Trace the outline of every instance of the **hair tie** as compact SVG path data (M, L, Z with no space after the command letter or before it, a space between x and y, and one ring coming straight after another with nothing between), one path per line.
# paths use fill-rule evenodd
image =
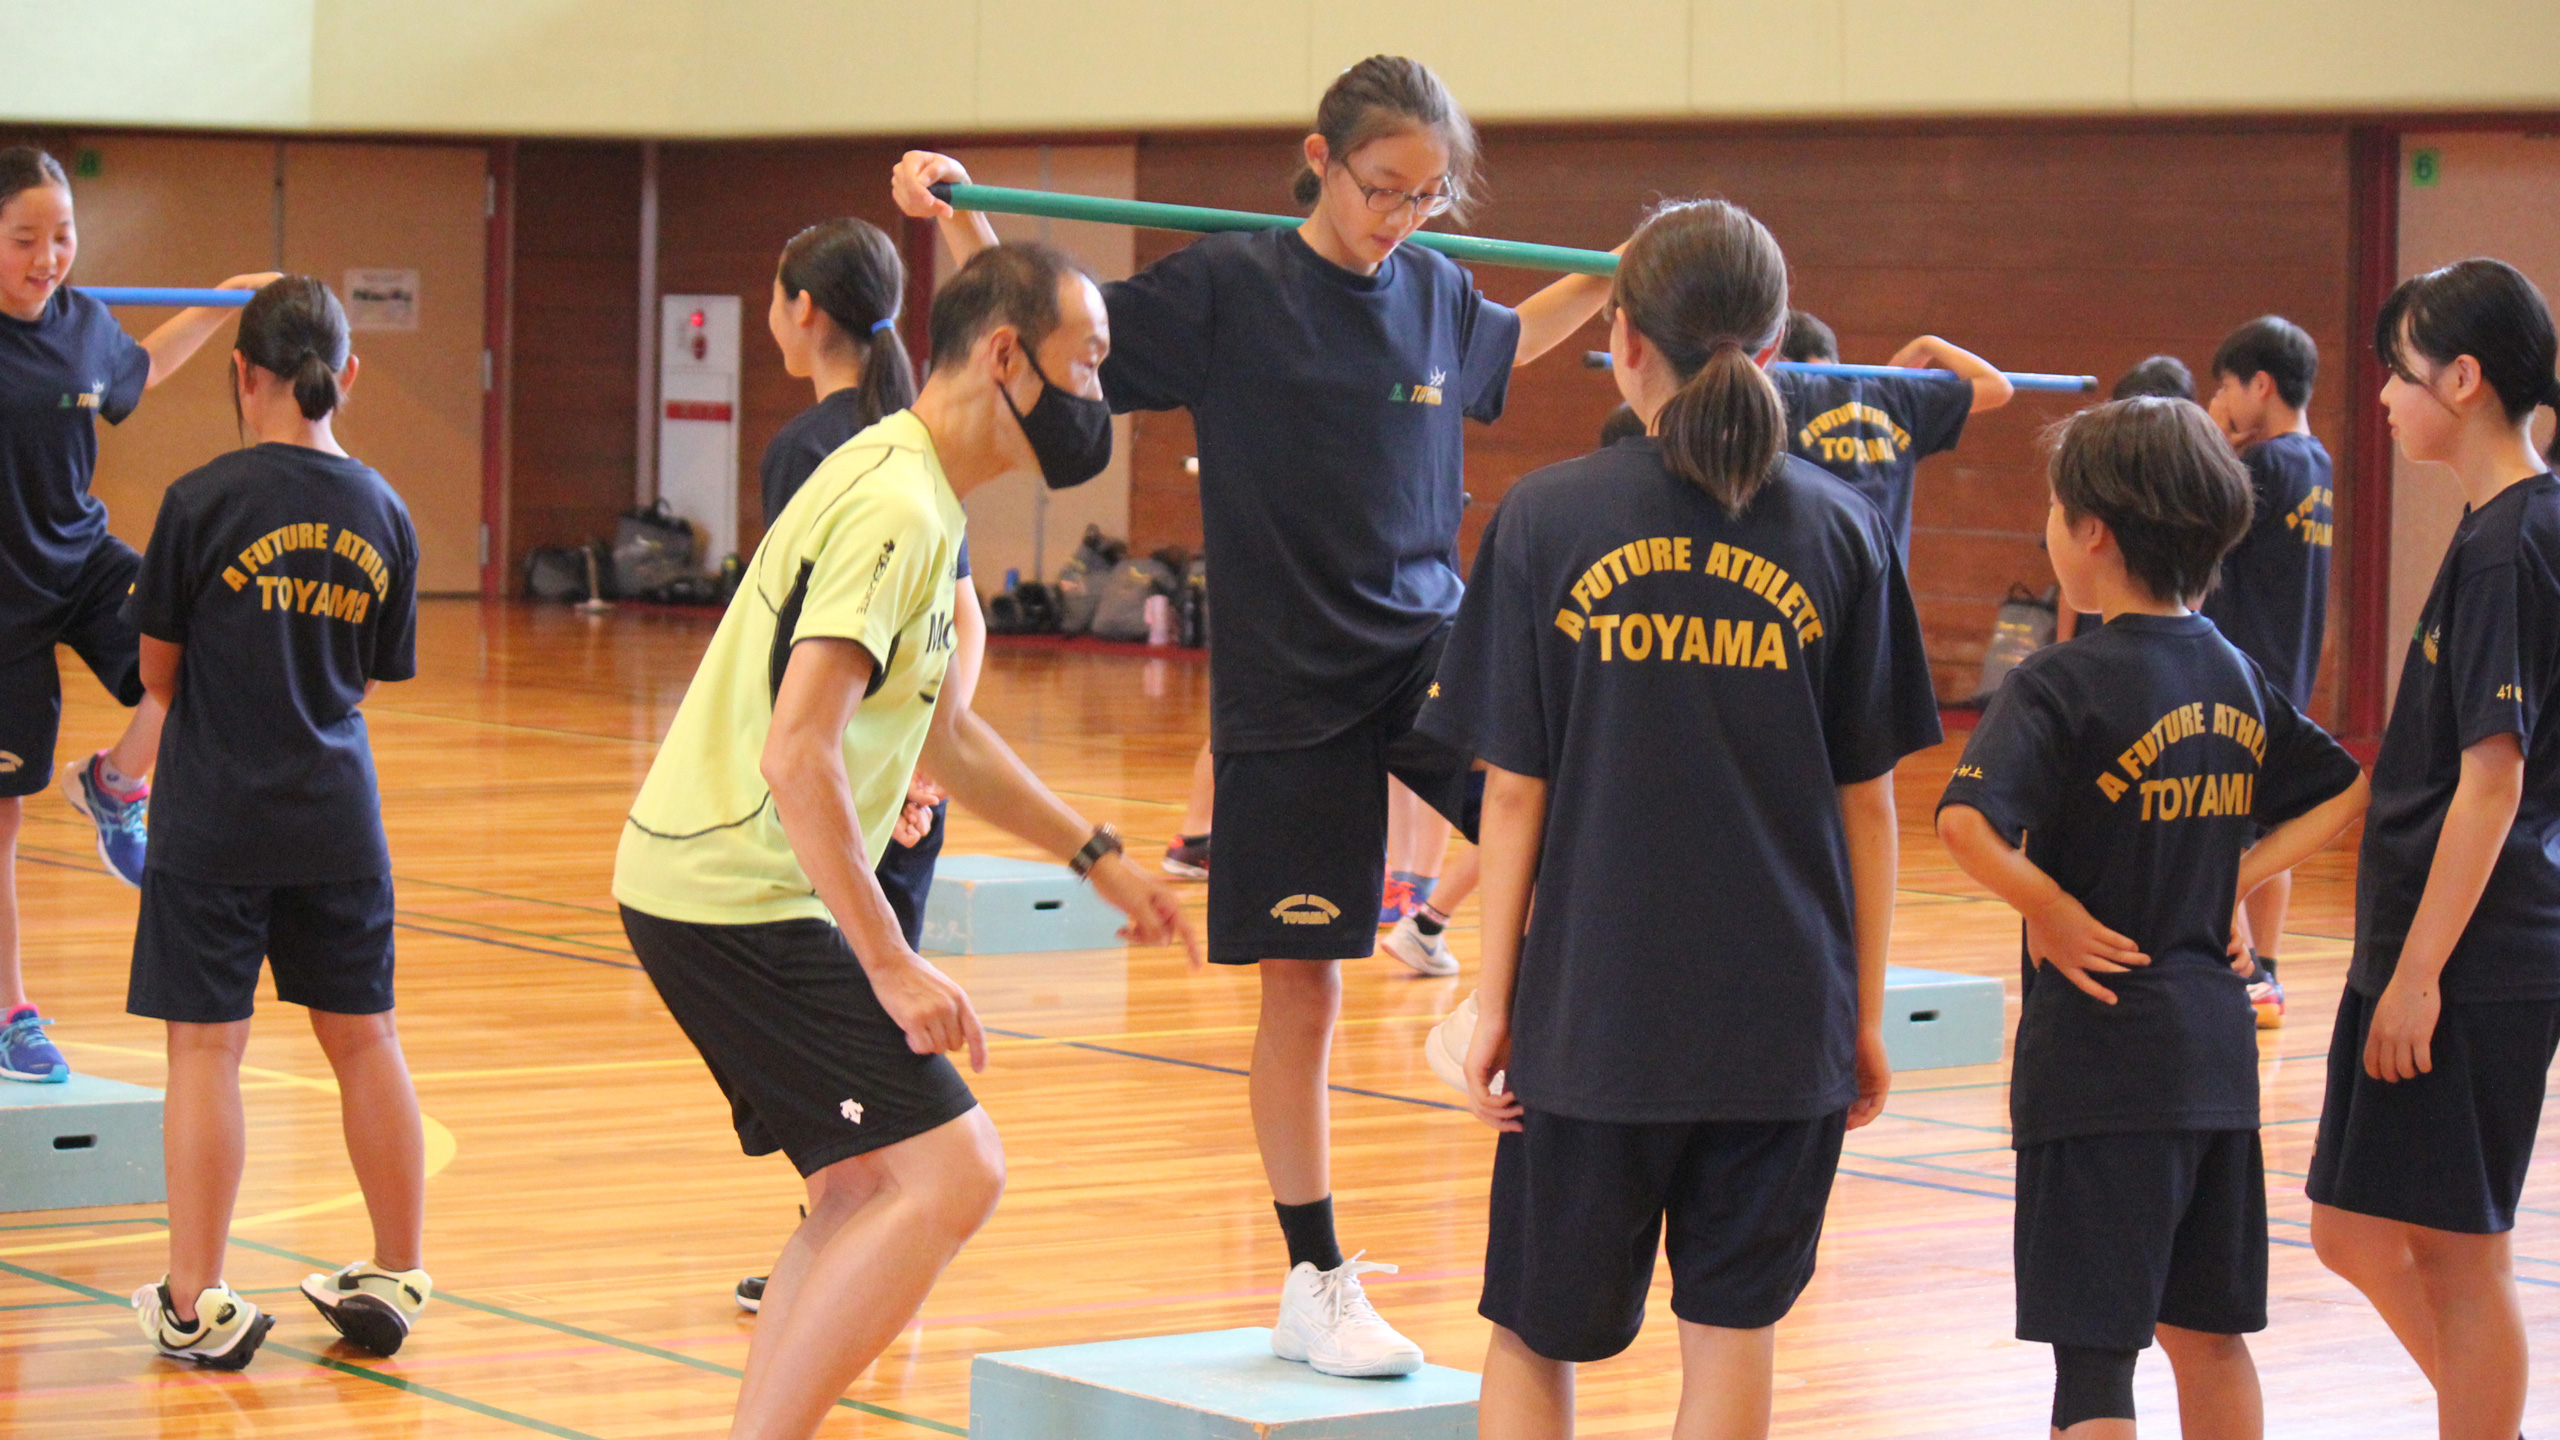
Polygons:
M870 328L870 333L874 335L894 327L896 319L892 316L876 321Z

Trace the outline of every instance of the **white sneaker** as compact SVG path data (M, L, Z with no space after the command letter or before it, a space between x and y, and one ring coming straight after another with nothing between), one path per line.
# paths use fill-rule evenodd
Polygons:
M1455 975L1460 967L1446 940L1445 929L1440 935L1424 936L1420 930L1416 918L1409 915L1395 924L1382 943L1386 952L1418 974L1436 977Z
M198 1319L192 1327L179 1321L165 1280L138 1288L131 1296L142 1334L167 1358L186 1360L209 1369L237 1371L248 1365L275 1321L222 1283L203 1291L197 1298Z
M1479 1015L1477 995L1471 992L1466 999L1427 1034L1424 1047L1425 1059L1435 1076L1464 1096L1472 1095L1465 1072L1465 1063ZM1495 1082L1498 1091L1504 1077L1498 1074Z
M1319 1271L1309 1262L1295 1266L1285 1281L1280 1313L1272 1332L1272 1350L1279 1358L1307 1363L1320 1373L1341 1377L1384 1377L1410 1374L1424 1364L1423 1350L1386 1324L1367 1300L1358 1276L1370 1272L1394 1273L1396 1266L1362 1260L1360 1251L1335 1270Z
M395 1273L359 1260L331 1273L311 1273L302 1281L301 1290L333 1328L353 1344L376 1355L389 1358L399 1350L432 1292L432 1280L422 1268Z

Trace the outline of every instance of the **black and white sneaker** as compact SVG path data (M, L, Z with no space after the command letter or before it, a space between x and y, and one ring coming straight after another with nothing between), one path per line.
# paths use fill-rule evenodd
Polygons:
M432 1291L432 1281L425 1270L389 1271L361 1260L332 1273L313 1273L305 1278L300 1288L331 1326L355 1346L382 1357L392 1356L400 1349Z
M767 1276L748 1276L737 1283L733 1293L736 1303L741 1310L750 1313L760 1312Z
M204 1368L236 1372L248 1366L275 1321L223 1283L207 1289L196 1298L197 1320L191 1325L179 1320L165 1280L139 1288L131 1295L141 1331L164 1357L188 1361Z

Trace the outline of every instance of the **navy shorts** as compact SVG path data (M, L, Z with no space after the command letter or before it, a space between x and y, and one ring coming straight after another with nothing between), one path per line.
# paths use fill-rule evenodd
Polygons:
M227 1023L251 1018L262 959L272 965L279 999L317 1011L351 1015L379 1014L394 1009L394 892L389 877L293 886L239 886L184 879L151 865L145 869L128 996L129 1014L183 1023Z
M1425 645L1393 700L1352 728L1317 745L1291 750L1217 753L1213 821L1217 863L1211 867L1207 913L1209 961L1249 965L1263 959L1339 960L1367 957L1374 952L1384 883L1389 776L1402 781L1470 839L1475 837L1483 787L1472 758L1413 730L1429 692L1448 633L1446 626Z
M936 864L944 843L948 801L935 804L931 829L912 848L892 840L883 848L882 857L874 872L909 947L921 951L925 908L933 881Z
M2492 1234L2511 1231L2534 1147L2549 1073L2560 1041L2560 1001L2447 1002L2430 1045L2431 1071L2404 1081L2384 1083L2366 1074L2362 1058L2374 1002L2349 988L2342 993L2328 1055L2327 1086L2306 1193L2314 1202L2349 1211L2457 1233Z
M1845 1112L1797 1121L1629 1124L1573 1119L1530 1110L1520 1131L1503 1133L1497 1142L1481 1314L1550 1360L1597 1361L1622 1352L1639 1334L1658 1247L1667 1250L1673 1277L1672 1312L1684 1322L1752 1330L1783 1319L1809 1282L1845 1133Z
M673 921L622 906L620 913L634 953L732 1106L734 1126L746 1155L784 1152L804 1178L831 1164L924 1134L966 1114L978 1103L957 1070L943 1055L917 1055L877 999L858 959L837 928L817 918L730 926Z
M120 614L140 571L139 555L113 535L102 535L88 556L69 596L44 614L0 615L0 799L39 794L51 780L61 709L60 671L55 653L57 643L71 647L120 705L135 707L145 694L139 672L139 635Z
M2266 1328L2268 1225L2260 1133L2251 1129L2120 1133L2072 1137L2018 1148L2013 1247L2018 1339L2062 1345L2120 1350L2148 1348L2157 1324L2222 1335L2253 1333Z

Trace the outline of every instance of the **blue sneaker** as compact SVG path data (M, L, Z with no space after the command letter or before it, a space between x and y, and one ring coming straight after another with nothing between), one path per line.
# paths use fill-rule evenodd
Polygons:
M146 856L149 789L147 784L131 798L118 798L97 779L98 761L96 756L67 764L61 775L60 788L71 806L95 825L98 852L112 874L130 886L140 888Z
M59 1050L43 1033L43 1027L50 1024L31 1005L21 1007L8 1016L5 1025L0 1025L0 1078L30 1083L66 1083L69 1075L67 1063Z

